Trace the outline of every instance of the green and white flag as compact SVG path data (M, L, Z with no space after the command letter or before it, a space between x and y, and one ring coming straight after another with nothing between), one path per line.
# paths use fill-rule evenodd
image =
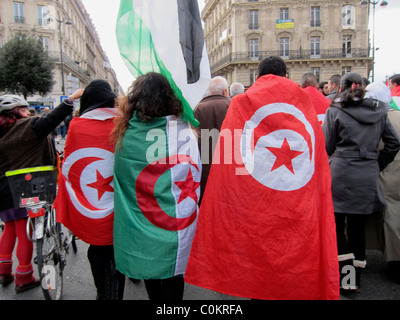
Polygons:
M184 106L183 118L194 126L198 126L198 122L193 115L193 109L203 97L210 83L210 68L204 40L204 35L197 0L121 0L116 29L117 40L121 55L128 68L134 77L150 72L157 72L162 74L168 79L176 94L181 100Z
M392 109L399 110L400 112L400 97L398 96L392 96L391 103L390 101L389 107L394 108Z
M197 221L198 209L198 201L200 194L201 162L196 138L188 122L174 116L156 118L150 122L144 122L133 115L127 129L120 148L116 147L114 170L114 248L117 269L127 276L138 279L163 279L185 273Z

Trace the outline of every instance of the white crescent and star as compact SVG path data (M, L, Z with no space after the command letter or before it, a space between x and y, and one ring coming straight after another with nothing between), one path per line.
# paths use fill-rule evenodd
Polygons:
M313 128L304 115L299 109L292 105L285 103L273 103L259 108L249 120L245 123L241 140L241 145L240 149L243 162L250 175L260 183L269 188L281 191L291 191L299 189L306 185L310 180L314 173L314 169L315 137ZM264 120L268 125L263 124Z
M65 160L62 168L62 172L66 179L65 185L71 201L77 210L83 215L92 219L99 219L109 216L113 211L113 173L114 155L112 152L99 148L82 148L71 153Z

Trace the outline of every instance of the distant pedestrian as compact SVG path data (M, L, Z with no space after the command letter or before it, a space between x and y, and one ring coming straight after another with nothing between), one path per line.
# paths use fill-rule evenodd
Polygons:
M212 78L206 95L197 105L194 110L194 117L201 123L195 129L198 139L198 143L202 159L202 167L201 190L199 204L200 206L206 186L207 178L210 170L216 142L219 136L220 129L230 104L228 83L226 79L220 76Z
M245 92L245 88L244 85L238 82L235 82L231 84L230 89L230 98L231 98L237 95Z
M328 86L329 94L327 97L332 101L335 99L338 93L340 88L340 84L341 76L337 74L332 76L331 76L328 82Z

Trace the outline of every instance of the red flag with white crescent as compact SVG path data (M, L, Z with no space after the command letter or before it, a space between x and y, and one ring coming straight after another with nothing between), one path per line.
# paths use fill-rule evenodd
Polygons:
M55 206L58 221L64 225L83 241L93 245L113 245L113 217L114 213L113 202L114 189L113 183L114 146L110 142L109 136L113 126L113 118L107 117L101 120L80 117L73 119L70 124L64 151L64 157ZM109 113L115 109L105 109ZM96 113L102 112L95 109Z
M221 130L198 219L198 224L185 277L186 282L226 294L257 299L339 299L339 280L335 225L330 185L331 181L329 165L322 130L307 94L291 80L271 75L260 77L243 95L233 98Z

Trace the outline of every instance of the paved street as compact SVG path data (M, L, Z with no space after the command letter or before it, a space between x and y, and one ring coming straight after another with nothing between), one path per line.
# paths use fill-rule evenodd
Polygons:
M387 264L384 260L383 254L379 251L367 251L367 258L368 264L362 278L362 289L360 293L355 293L341 296L341 300L400 300L400 283L395 281L388 272ZM72 252L68 255L64 278L64 287L63 300L95 300L96 293L87 256L87 245L83 241L77 240L78 250L76 254ZM185 284L184 300L244 300L241 298L225 295L212 291ZM4 288L0 286L0 300L45 300L40 287L31 290L20 294L15 294L14 283ZM136 284L127 278L124 296L124 300L148 300L143 281ZM35 268L36 277L38 275Z
M362 277L362 289L360 293L341 295L341 300L400 300L400 282L396 282L390 274L382 252L375 250L369 250L367 253L367 266ZM67 264L64 276L64 289L63 300L93 300L97 297L87 257L87 251L88 245L81 240L77 240L78 250L76 254L71 252L67 258ZM212 291L185 284L184 300L207 300L211 301L220 300L244 300L241 298L225 295ZM7 287L0 287L0 300L44 300L42 292L40 287L31 290L20 294L15 294L14 282ZM148 300L143 280L136 284L127 278L125 290L124 300ZM57 146L62 149L64 141ZM15 273L16 261L13 266ZM35 270L36 276L38 276L36 268Z

